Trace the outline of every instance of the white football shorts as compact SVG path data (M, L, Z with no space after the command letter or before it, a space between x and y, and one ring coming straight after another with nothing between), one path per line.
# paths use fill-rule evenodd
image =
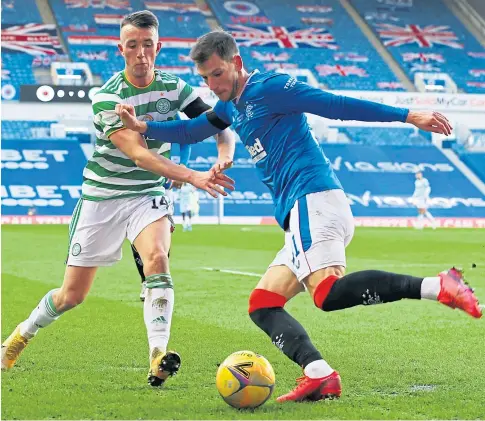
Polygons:
M114 199L99 201L92 201L80 198L74 210L69 228L69 252L66 265L85 267L111 266L122 259L122 245L126 237L132 243L144 228L163 217L173 213L173 207L167 196L151 196L146 195L129 198Z
M348 200L344 192L338 189L308 194L298 200L290 212L289 227L285 232L285 245L278 253L270 266L286 265L295 275L301 283L307 276L321 269L332 266L346 266L345 248L350 242L354 233L354 221Z

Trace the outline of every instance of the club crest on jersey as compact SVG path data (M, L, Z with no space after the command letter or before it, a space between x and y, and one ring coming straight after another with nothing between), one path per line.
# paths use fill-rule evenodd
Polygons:
M254 106L255 105L250 103L246 105L246 107L245 112L248 119L250 119L254 116L254 112L253 110Z
M157 111L161 114L166 114L170 111L171 107L171 103L168 99L164 98L160 98L156 103L156 107Z
M256 138L254 144L252 145L247 145L245 146L248 151L249 152L253 162L256 163L267 156L267 152L264 149L259 138Z

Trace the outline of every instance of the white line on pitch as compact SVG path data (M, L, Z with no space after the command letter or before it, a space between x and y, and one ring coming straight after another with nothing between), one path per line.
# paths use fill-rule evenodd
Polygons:
M247 276L254 277L262 277L263 275L261 274L250 272L239 271L222 269L207 267L200 268L209 271L227 273L231 274Z

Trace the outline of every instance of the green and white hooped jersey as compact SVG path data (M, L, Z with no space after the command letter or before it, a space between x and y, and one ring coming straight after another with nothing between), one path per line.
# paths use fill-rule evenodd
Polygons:
M197 94L193 91L192 87L176 76L156 70L153 81L147 87L137 87L128 82L123 71L116 74L108 80L98 92L94 95L92 103L96 136L95 150L88 162L83 172L82 197L88 200L102 200L145 195L163 195L165 178L140 168L110 142L109 136L115 132L123 128L122 122L115 112L116 103L134 105L137 119L147 121L163 121L175 119L178 111L183 111L187 105L197 98ZM152 151L169 158L171 145L168 140L150 139L145 137L148 148Z

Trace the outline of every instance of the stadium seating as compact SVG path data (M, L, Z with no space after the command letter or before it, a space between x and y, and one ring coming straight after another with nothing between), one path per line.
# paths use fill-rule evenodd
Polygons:
M132 10L149 9L157 16L161 24L159 31L162 43L162 51L157 58L156 65L164 70L177 74L189 83L198 87L202 82L201 78L194 74L193 65L182 58L188 55L190 43L197 37L210 30L206 21L207 11L201 9L189 0L182 2L165 3L156 1L131 0L117 5L117 8L108 2L102 7L72 7L77 1L50 0L53 11L60 26L72 60L86 62L90 65L93 74L101 76L102 81L106 82L112 75L124 67L123 59L119 53L117 47L121 17ZM187 47L181 49L178 45Z
M460 159L485 183L485 152L465 152L460 154Z
M78 6L84 2L73 0L50 0L50 4L58 23L66 34L73 33L82 33L102 35L119 35L119 25L122 16L132 11L147 9L152 11L159 19L161 23L161 36L176 37L193 38L198 36L210 30L203 12L191 1L167 3L156 1L133 0L122 2L107 2L96 6L84 7Z
M12 100L13 99L18 99L21 85L30 84L35 84L35 78L32 69L32 62L34 57L32 55L21 53L7 53L2 51L1 55L2 63L2 99ZM12 88L12 92L4 91L9 84Z
M2 100L15 100L19 98L20 86L26 84L35 84L35 77L32 68L34 59L47 55L52 56L63 54L62 48L58 42L55 25L44 25L35 0L2 0L2 12L1 16L2 28L2 51L1 55L2 63ZM30 43L26 44L24 39L25 35L31 36ZM53 38L46 42L45 36L50 36ZM40 35L40 38L35 38Z
M409 128L355 127L345 127L340 129L352 142L357 144L381 146L384 145L394 145L423 146L430 145L431 141L430 133L422 132Z
M1 18L2 28L5 25L21 25L34 22L43 22L35 0L2 0L1 4L2 8Z
M1 123L2 139L7 140L15 140L22 139L26 140L33 139L46 138L50 137L50 125L56 121L37 121L15 120L2 120Z
M388 90L403 90L395 76L337 0L327 0L322 7L322 1L314 0L304 2L304 7L299 0L288 0L283 8L279 2L268 0L256 0L251 3L260 11L251 17L260 23L247 22L244 13L227 7L227 2L220 2L216 0L210 0L208 3L220 23L234 34L239 43L246 66L250 69L310 69L319 81L331 89ZM272 42L257 43L250 36L272 38ZM323 48L311 48L322 44Z
M380 2L365 0L351 0L352 4L369 23L396 60L408 74L413 82L415 72L447 72L461 90L471 93L485 93L485 53L478 42L446 6L441 0L430 0L409 2L413 6L405 7L406 2L401 2L401 7L386 6L384 2Z

